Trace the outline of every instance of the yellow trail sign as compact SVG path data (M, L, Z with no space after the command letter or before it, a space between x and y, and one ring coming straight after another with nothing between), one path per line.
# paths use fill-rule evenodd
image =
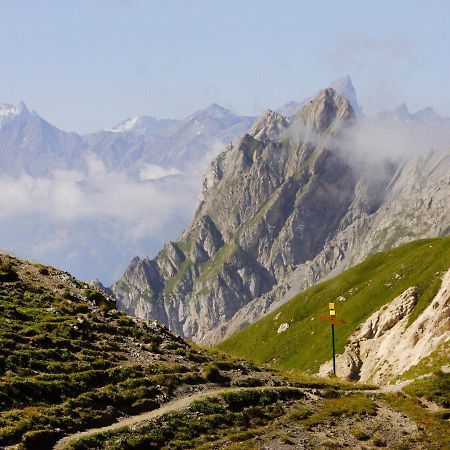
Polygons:
M331 322L332 342L333 365L333 372L336 376L336 364L335 349L335 345L334 326L337 325L341 325L346 323L346 321L345 320L337 319L336 314L335 306L334 303L329 303L329 314L323 314L320 316L320 320L327 321Z

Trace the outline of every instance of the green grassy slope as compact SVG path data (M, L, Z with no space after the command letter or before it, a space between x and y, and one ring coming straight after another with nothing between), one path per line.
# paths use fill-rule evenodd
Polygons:
M247 364L234 362L193 347L170 333L163 326L130 318L114 309L114 301L101 292L56 269L26 262L7 255L0 255L0 447L22 443L20 448L47 450L64 434L111 423L125 414L133 414L154 409L184 389L189 390L194 385L229 384L238 367L250 376L254 374Z
M359 325L384 304L392 300L410 286L417 286L419 294L418 302L410 318L410 324L414 321L430 302L440 287L442 273L450 267L450 237L416 241L391 250L373 255L357 266L328 281L319 284L303 292L267 316L240 331L217 346L222 351L260 363L268 363L272 366L283 370L297 368L312 372L317 371L321 364L331 358L331 339L330 324L319 320L319 316L328 311L328 302L335 302L338 318L345 319L347 323L336 328L336 352L342 352L347 339ZM290 327L285 332L278 334L277 330L281 323L289 323Z

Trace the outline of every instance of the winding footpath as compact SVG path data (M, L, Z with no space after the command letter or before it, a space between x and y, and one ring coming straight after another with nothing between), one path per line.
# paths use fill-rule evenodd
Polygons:
M174 400L163 405L157 409L137 415L126 417L111 425L103 427L90 429L85 431L76 433L65 437L58 441L53 448L53 450L63 450L73 441L86 437L92 436L96 434L132 426L138 423L146 421L160 417L170 412L186 410L193 401L217 395L223 393L232 392L236 392L244 390L255 390L274 389L274 387L237 387L235 388L216 388L193 394ZM292 388L294 389L305 390L305 388Z
M223 388L217 388L211 389L185 396L167 403L156 409L133 416L126 417L111 425L98 428L94 428L67 436L59 440L52 449L55 450L65 450L70 443L82 438L89 437L104 432L117 430L126 427L130 427L136 424L160 417L167 413L185 410L190 406L193 401L210 397L229 392L237 392L245 390L263 390L268 389L272 390L277 388L272 386L268 387L245 387ZM350 390L346 392L373 394L378 393L388 393L397 392L407 385L411 383L412 379L407 381L393 385L386 386L380 389L366 390ZM311 388L305 387L301 387L285 386L296 390L307 391Z

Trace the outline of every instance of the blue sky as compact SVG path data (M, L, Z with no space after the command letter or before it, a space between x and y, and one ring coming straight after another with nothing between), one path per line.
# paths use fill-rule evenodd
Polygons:
M0 101L16 103L21 99L51 122L64 129L85 132L109 126L126 117L143 114L165 117L182 117L213 102L219 103L240 113L255 115L268 107L275 108L289 100L300 100L325 86L334 79L346 74L351 75L361 103L368 114L406 101L412 111L430 105L443 115L450 116L450 1L354 1L220 0L94 0L0 0Z

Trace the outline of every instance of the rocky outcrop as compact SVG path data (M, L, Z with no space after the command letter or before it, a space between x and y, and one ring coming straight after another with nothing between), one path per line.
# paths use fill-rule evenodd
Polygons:
M346 98L340 95L334 90L331 88L327 88L316 97L305 105L299 113L299 117L302 119L306 126L316 132L322 132L331 126L337 127L342 121L346 121L354 117L354 112Z
M415 288L411 287L371 316L352 334L344 351L336 357L336 371L339 377L366 382L383 383L404 372L433 351L441 344L450 339L450 269L443 276L441 288L430 304L408 328L409 317L416 304L418 294ZM333 366L330 360L321 366L319 374L324 376L328 374Z

